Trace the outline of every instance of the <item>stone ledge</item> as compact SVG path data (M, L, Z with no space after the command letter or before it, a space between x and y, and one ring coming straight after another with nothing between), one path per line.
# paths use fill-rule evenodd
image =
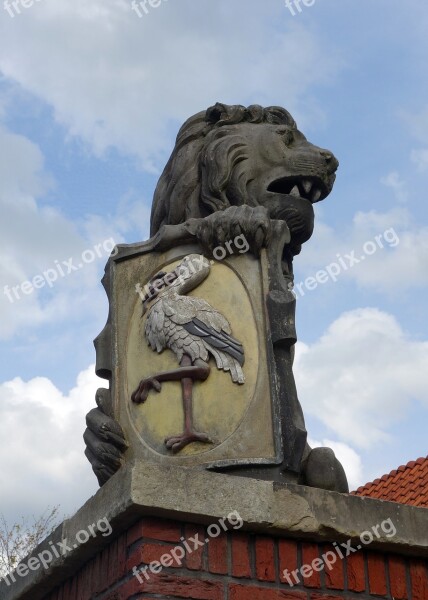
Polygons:
M89 525L104 518L108 519L113 529L112 535L108 537L98 536L62 557L54 559L49 568L32 571L25 577L16 577L16 582L8 587L3 580L0 584L0 599L5 600L39 600L75 573L90 559L144 515L204 524L214 523L236 510L244 521L244 530L325 542L355 540L363 533L391 518L397 532L393 538L387 536L379 529L380 537L370 544L370 548L405 555L428 556L428 509L331 492L292 484L282 484L187 468L174 468L139 462L123 468L80 509L72 518L65 521L31 555L35 556L62 540L74 540L78 531L87 530Z

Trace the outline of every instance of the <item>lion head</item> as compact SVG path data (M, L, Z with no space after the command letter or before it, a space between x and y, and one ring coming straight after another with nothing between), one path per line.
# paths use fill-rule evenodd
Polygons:
M154 196L151 219L151 235L155 234L163 224L179 224L190 218L200 218L233 205L265 205L271 218L285 220L290 228L293 243L296 248L311 236L313 229L313 203L323 200L331 192L335 178L338 162L331 152L311 144L298 129L290 113L281 107L241 106L218 104L191 117L180 129L173 152L159 180Z

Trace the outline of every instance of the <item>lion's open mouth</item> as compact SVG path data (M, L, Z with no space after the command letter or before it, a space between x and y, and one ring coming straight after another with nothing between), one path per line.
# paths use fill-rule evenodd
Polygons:
M323 200L328 194L327 188L320 178L314 177L301 178L291 177L284 177L274 181L268 186L267 191L279 194L284 194L306 199L313 203Z

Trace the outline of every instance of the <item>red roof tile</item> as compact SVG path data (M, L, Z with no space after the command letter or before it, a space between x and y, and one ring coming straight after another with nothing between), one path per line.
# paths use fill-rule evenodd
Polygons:
M350 494L361 496L396 502L415 506L428 508L428 456L424 458L420 458L415 461L410 461L407 465L403 465L392 471L388 474L376 479L372 482L360 487L355 491Z

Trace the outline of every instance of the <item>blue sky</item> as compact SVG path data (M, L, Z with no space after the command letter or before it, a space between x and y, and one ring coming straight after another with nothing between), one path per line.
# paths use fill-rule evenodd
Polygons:
M79 265L82 253L110 240L133 243L148 237L150 206L155 184L172 148L178 128L187 117L217 102L285 106L311 142L332 149L341 162L332 196L316 206L316 232L295 262L297 283L353 252L361 261L299 298L297 317L299 339L295 372L311 441L332 445L346 467L352 488L426 453L426 433L428 402L428 328L425 317L428 292L428 218L426 200L428 165L428 80L426 76L428 9L422 2L406 3L395 0L318 0L293 16L282 0L168 0L139 18L128 0L41 0L11 17L0 3L0 176L1 233L0 238L0 327L1 347L0 394L1 510L8 518L42 512L47 505L60 504L64 512L72 512L96 490L96 481L83 455L84 414L94 405L94 392L101 383L93 373L94 353L92 341L106 322L107 302L100 281L107 255L104 249L94 260L53 283L11 302L3 292L71 258ZM378 235L384 244L370 255L363 252Z

